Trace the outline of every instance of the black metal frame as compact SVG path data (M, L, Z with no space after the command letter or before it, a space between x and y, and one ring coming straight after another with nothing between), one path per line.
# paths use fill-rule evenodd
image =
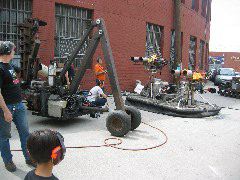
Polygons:
M92 58L98 46L99 42L101 42L101 46L104 54L104 58L106 62L107 68L108 73L111 87L112 87L112 91L117 111L118 110L125 110L124 105L123 99L121 93L118 79L117 75L113 56L108 35L105 24L104 20L100 18L93 22L88 30L84 35L80 41L79 44L70 56L61 73L60 76L61 83L62 83L65 75L68 70L73 62L78 53L82 48L89 35L91 34L95 27L98 29L94 34L91 39L85 55L82 60L81 63L79 70L74 78L70 87L70 95L72 95L76 93L78 89L80 83L85 73L87 68L92 64Z
M29 57L28 63L27 66L26 80L29 84L32 79L37 79L38 65L39 62L37 61L37 57L41 42L37 39L38 40L35 40L33 49L30 56Z

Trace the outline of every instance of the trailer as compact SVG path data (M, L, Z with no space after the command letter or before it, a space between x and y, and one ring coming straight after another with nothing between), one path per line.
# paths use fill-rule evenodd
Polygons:
M134 106L139 109L151 112L164 114L166 115L182 117L189 118L200 118L217 115L220 111L221 107L210 103L205 100L201 94L205 92L216 93L216 89L212 88L206 89L203 88L203 78L200 73L185 69L183 70L176 69L171 70L171 74L179 78L182 77L182 81L178 84L174 84L166 82L156 78L154 75L160 71L160 75L162 68L168 64L168 61L162 58L157 52L153 52L150 56L146 57L131 57L130 59L135 63L142 63L149 73L150 81L147 83L139 94L133 93L127 96L126 100L126 104L129 105ZM196 95L201 97L202 101L195 100Z
M67 120L76 117L88 114L92 115L93 113L108 112L108 108L97 107L87 102L87 99L84 93L78 91L79 85L87 69L92 63L92 58L100 42L104 54L104 58L106 61L107 69L114 99L116 109L109 113L106 120L106 126L109 132L114 136L120 137L126 135L130 130L134 130L141 124L141 115L140 111L133 107L128 107L124 105L123 99L121 93L111 48L107 31L104 20L100 18L92 22L87 31L81 39L75 49L69 57L59 73L50 73L53 80L50 84L49 81L42 80L26 77L27 82L29 82L28 86L29 92L27 99L26 99L28 108L32 111L33 114L38 116L55 118L57 120ZM64 86L64 78L66 73L81 49L85 46L86 41L91 34L91 39L87 48L86 53L80 63L80 67L71 83L70 87ZM49 76L49 67L47 67L30 57L26 67L33 67L31 68L25 68L29 71L34 69L34 74L47 68ZM56 72L58 67L53 65L51 68L55 68ZM51 71L55 69L51 69Z

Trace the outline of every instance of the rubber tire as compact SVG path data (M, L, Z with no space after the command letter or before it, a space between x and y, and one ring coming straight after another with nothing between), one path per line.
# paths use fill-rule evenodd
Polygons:
M129 115L125 112L121 110L117 111L114 111L109 113L106 119L106 126L108 130L111 134L113 136L119 137L123 137L125 135L130 131L131 127L131 119ZM117 120L117 121L121 122L121 129L118 130L113 127L113 123L116 123L116 118Z
M132 131L136 129L141 123L141 114L139 110L131 106L127 106L129 107L125 107L125 110L127 114L131 116L131 129Z

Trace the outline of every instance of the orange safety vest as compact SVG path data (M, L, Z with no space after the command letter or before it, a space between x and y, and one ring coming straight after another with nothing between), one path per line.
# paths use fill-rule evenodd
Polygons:
M95 75L97 73L104 72L104 70L103 66L102 66L98 63L99 64L96 64L94 69L95 71ZM101 73L103 74L96 75L96 78L102 81L105 81L105 73Z

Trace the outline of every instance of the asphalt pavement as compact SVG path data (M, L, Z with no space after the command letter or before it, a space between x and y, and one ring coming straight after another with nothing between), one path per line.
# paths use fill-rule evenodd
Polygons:
M154 179L193 180L197 179L202 180L209 179L240 180L240 109L240 99L235 99L228 97L224 97L214 94L207 93L203 95L204 100L215 103L223 108L218 116L198 119L174 117L142 111L142 121L147 123L160 129L166 133L168 139L167 143L153 150L135 151L120 150L111 147L107 147L76 149L68 149L64 160L58 165L54 167L54 174L60 179L66 180L93 179ZM34 116L28 111L28 116L30 131L48 128L54 129L62 133L65 139L66 146L78 146L103 145L105 139L111 137L105 126L107 113L103 114L99 119L93 119L88 116L84 116L68 121L60 121ZM161 144L165 142L166 138L162 133L142 123L137 130L128 133L126 137L121 138L122 142L118 147L131 149L140 148L147 148ZM21 152L13 152L13 159L18 169L15 173L11 173L5 170L3 162L0 162L0 180L14 180L23 179L24 177L31 168L25 164L24 158ZM20 149L20 142L15 125L12 128L11 149ZM108 99L111 108L114 108L113 98Z

